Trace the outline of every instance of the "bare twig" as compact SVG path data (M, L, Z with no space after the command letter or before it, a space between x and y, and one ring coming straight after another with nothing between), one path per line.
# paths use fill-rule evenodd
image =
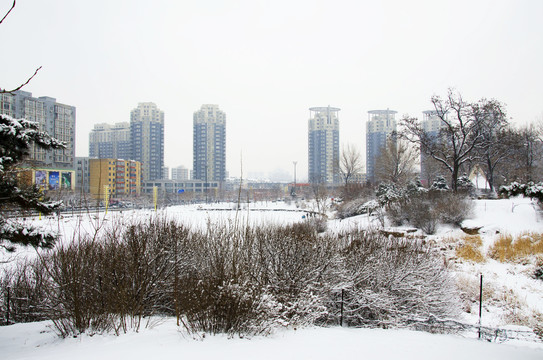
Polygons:
M28 78L26 82L16 88L12 90L8 90L0 89L0 94L5 93L12 94L12 93L21 89L25 86L35 77L38 72L42 67L43 66L41 66L37 68L34 73L30 78Z
M16 0L14 0L12 5L8 12L5 15L0 21L0 24L4 21L13 9L14 8L16 4Z

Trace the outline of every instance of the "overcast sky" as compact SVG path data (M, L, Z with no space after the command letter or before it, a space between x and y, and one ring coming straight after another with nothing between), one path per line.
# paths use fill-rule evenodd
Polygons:
M457 89L466 100L474 101L484 97L497 99L507 104L507 111L513 122L523 124L543 119L543 0L484 1L480 0L430 1L324 1L242 0L238 1L110 0L19 0L15 9L0 27L2 54L0 88L14 88L29 77L38 66L44 67L25 89L35 96L52 96L59 102L76 106L76 156L87 156L89 133L95 123L129 121L130 112L140 102L154 101L165 114L165 165L192 167L192 114L203 104L217 104L227 115L227 169L231 176L239 176L242 162L244 174L283 172L289 179L293 175L293 161L297 161L297 179L307 177L307 124L310 107L331 105L339 108L341 145L352 143L365 155L365 125L368 110L388 108L420 118L422 110L431 109L430 98L433 94L445 95L449 86ZM12 0L0 0L1 15L11 7Z

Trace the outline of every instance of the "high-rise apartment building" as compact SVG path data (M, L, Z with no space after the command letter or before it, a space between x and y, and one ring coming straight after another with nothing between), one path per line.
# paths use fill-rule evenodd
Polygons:
M138 107L132 110L130 118L130 133L132 153L130 158L142 163L143 180L150 180L161 179L163 175L164 159L164 113L152 102L138 103Z
M339 126L338 113L341 109L328 106L329 107L314 107L310 108L310 118L308 122L308 177L310 182L315 183L337 184L340 180L339 169Z
M46 132L53 137L66 143L66 149L45 150L36 146L32 146L28 160L32 166L50 169L73 169L75 154L75 135L76 107L58 103L55 98L45 96L37 98L33 97L30 92L22 91L16 91L12 94L0 94L0 113L9 115L14 118L23 118L30 121L36 121L39 125L39 129Z
M131 142L130 123L126 122L120 122L113 125L107 124L106 123L96 124L89 135L89 157L96 158L107 158L130 159L132 155Z
M193 119L193 178L207 182L212 181L224 182L226 178L226 162L225 158L226 148L226 142L225 138L226 132L226 116L224 112L219 109L218 105L203 104L200 110L194 112Z
M366 125L366 157L367 181L371 182L375 182L376 165L376 161L382 151L386 146L388 137L392 132L396 131L396 124L395 115L397 111L386 109L388 110L374 110L368 111L368 119Z

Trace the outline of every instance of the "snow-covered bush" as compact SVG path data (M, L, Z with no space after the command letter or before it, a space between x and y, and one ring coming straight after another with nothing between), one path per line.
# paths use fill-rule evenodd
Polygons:
M419 181L410 184L404 189L397 189L395 186L386 184L380 185L377 194L380 203L386 210L387 217L393 225L397 226L407 223L421 229L428 234L433 234L439 223L459 225L460 223L471 215L472 204L469 198L466 197L466 193L449 191L444 177L438 177L429 190L423 188Z
M137 331L145 319L155 315L176 316L188 331L237 335L268 334L278 327L292 327L338 323L338 310L342 306L336 291L344 290L345 320L347 325L378 325L399 323L416 316L448 316L454 307L443 262L427 247L417 242L391 239L378 234L356 231L343 234L318 234L308 222L284 226L239 227L232 224L210 224L205 230L190 230L174 221L155 218L139 223L116 223L91 237L81 237L56 248L30 266L17 268L0 282L2 293L10 286L21 302L11 306L12 313L36 309L34 318L14 317L14 321L50 318L62 337L88 333Z
M467 175L462 175L464 176L460 176L457 180L457 192L471 196L475 196L475 187L473 183L468 177Z
M540 204L543 203L543 182L536 183L532 182L525 184L521 184L517 182L513 182L508 185L501 186L499 192L501 195L509 198L510 197L521 195L534 199L538 200Z
M354 232L345 236L350 240L343 259L344 318L345 324L357 326L363 325L384 326L403 323L409 319L433 316L440 318L454 316L459 309L452 280L440 256L427 246L412 240L388 238L376 233Z
M337 213L337 217L341 219L360 215L367 214L371 215L380 206L377 200L369 200L369 201L365 198L358 198L351 201L342 203L338 208Z
M430 190L439 191L448 191L449 189L447 182L443 176L438 176L431 185Z

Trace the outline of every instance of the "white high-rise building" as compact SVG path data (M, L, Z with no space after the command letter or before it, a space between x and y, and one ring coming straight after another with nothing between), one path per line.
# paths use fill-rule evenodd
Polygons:
M339 167L339 126L338 113L341 109L328 106L329 107L314 107L310 108L310 118L308 122L308 177L310 182L315 183L336 184L340 182Z
M226 132L226 116L224 112L219 109L218 105L204 104L199 111L194 112L193 119L193 163L194 179L201 180L206 182L211 181L223 182L226 178L225 154L226 146L226 142L225 138Z

